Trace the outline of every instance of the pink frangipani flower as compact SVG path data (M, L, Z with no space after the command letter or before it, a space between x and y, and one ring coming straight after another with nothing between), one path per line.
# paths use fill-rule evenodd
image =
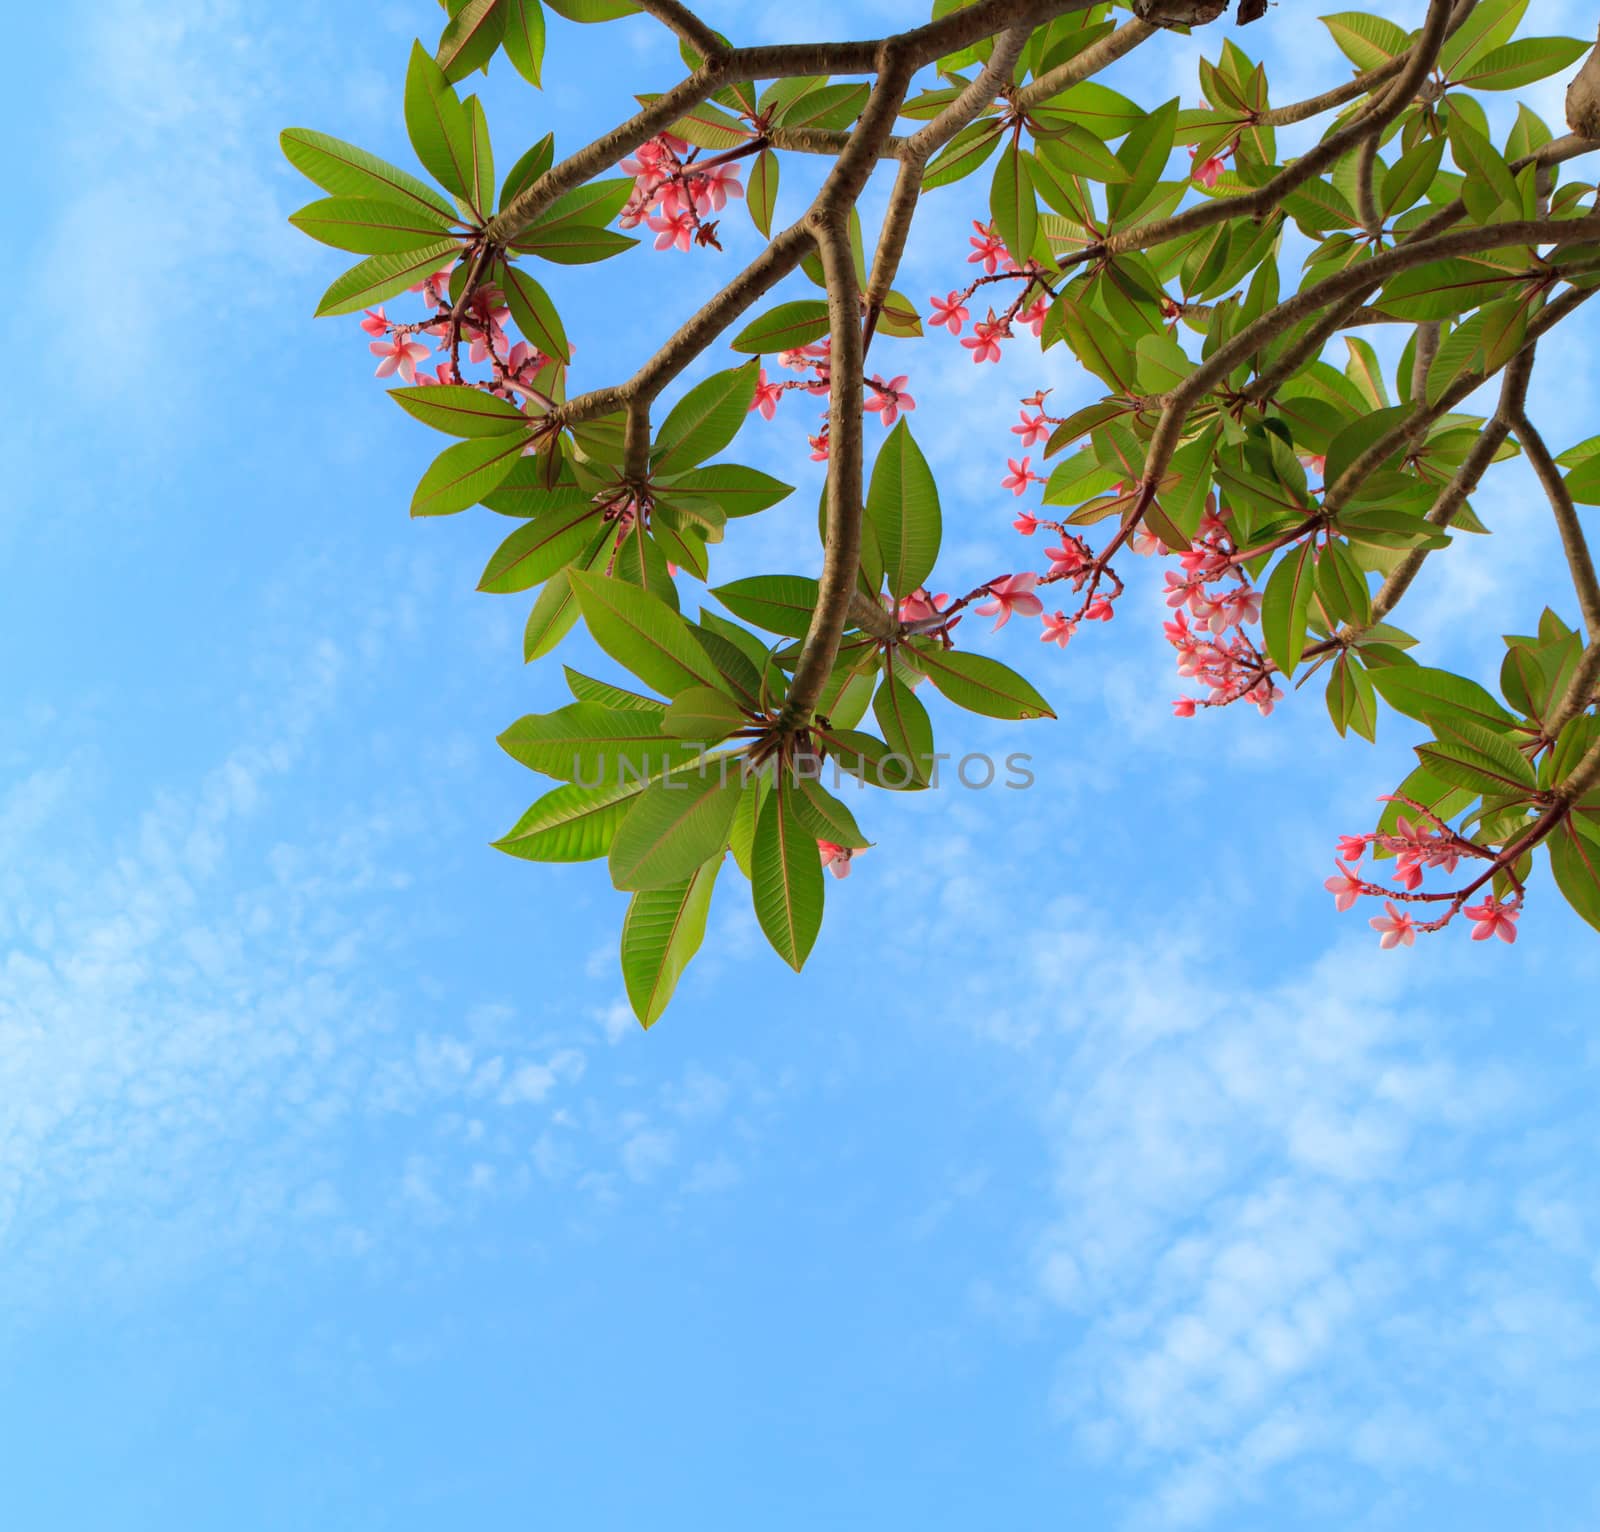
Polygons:
M1008 459L1009 473L1002 479L1002 487L1010 490L1018 497L1025 493L1030 483L1045 483L1044 476L1032 472L1029 466L1031 458L1026 456L1019 460Z
M952 290L944 300L931 295L930 302L932 308L931 323L935 326L946 326L952 335L958 335L970 315L969 309L962 303L959 292Z
M1007 623L1014 612L1027 616L1040 616L1043 611L1042 601L1032 592L1039 579L1035 573L1018 573L990 582L987 588L993 599L975 608L977 615L990 616L999 614L993 631L997 631Z
M428 347L417 341L397 334L390 340L372 342L368 347L372 354L381 358L374 375L387 378L397 372L408 383L414 382L416 365L429 355Z
M1502 904L1492 896L1488 896L1478 905L1464 907L1463 913L1475 922L1471 935L1473 940L1480 941L1496 936L1509 944L1515 942L1517 934L1515 923L1522 913L1515 902Z
M1415 941L1415 925L1412 917L1398 910L1392 901L1385 900L1386 915L1372 917L1369 921L1370 926L1380 933L1380 948L1387 950L1400 946L1413 946Z

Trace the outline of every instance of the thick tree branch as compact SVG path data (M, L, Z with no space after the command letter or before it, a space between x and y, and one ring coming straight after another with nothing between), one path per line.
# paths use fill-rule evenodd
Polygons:
M1558 529L1590 645L1600 642L1600 584L1575 505L1559 469L1542 438L1523 408L1518 407L1510 426L1526 453L1550 504Z

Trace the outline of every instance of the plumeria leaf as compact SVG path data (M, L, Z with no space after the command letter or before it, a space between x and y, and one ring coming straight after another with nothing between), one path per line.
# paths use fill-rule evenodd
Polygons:
M525 439L520 435L499 434L489 437L463 441L445 449L435 460L419 483L411 504L411 516L427 516L453 514L477 503L509 474L524 450Z
M579 862L599 859L608 853L618 827L646 783L618 777L595 788L564 782L536 801L504 836L494 842L495 848L524 860L547 862Z
M782 304L751 322L730 343L733 350L751 354L771 354L805 345L827 334L829 329L828 304L822 299L805 299Z
M866 517L872 527L891 594L902 598L921 586L931 573L940 548L942 525L937 486L923 454L913 438L905 418L899 420L883 444L874 465L865 507Z
M799 788L781 772L761 807L756 824L752 852L752 889L756 917L773 948L797 972L802 968L820 930L825 894L822 867L815 838L793 807Z
M449 435L465 438L496 436L527 430L528 420L513 404L481 389L465 385L409 386L390 390L390 395L403 409L420 421Z
M747 181L746 202L752 221L763 236L770 239L779 181L779 167L776 155L769 149L763 149L752 163Z
M996 718L1016 720L1056 716L1049 704L1028 681L1005 665L989 657L957 650L930 650L918 652L918 661L934 685L948 700L969 711Z
M527 590L551 577L555 572L576 560L592 545L600 513L581 493L559 508L546 511L514 530L492 555L480 578L478 589L491 593L509 593Z
M414 203L407 204L362 197L331 197L315 201L291 215L289 221L306 234L324 244L360 254L402 253L437 245L449 232L450 219Z
M650 592L622 581L574 571L569 575L592 638L614 659L663 696L673 697L693 686L708 686L731 694L729 685L681 616Z
M652 472L670 475L689 469L728 446L748 416L757 380L757 364L753 361L706 378L689 391L670 412L657 433L652 452Z
M772 575L751 577L713 588L711 593L736 615L770 632L798 638L803 638L809 629L819 597L819 584L814 578L792 575Z
M610 847L609 862L613 884L621 890L664 889L692 875L703 863L725 851L735 810L745 788L737 761L726 757L700 761L663 776L641 792L619 827Z
M513 66L532 86L540 87L543 55L545 46L545 25L541 0L504 0L505 18L502 46Z
M724 858L720 853L712 857L686 879L669 887L636 892L630 901L621 932L621 967L630 1003L641 1024L647 1029L662 1016L688 963L703 942L712 893Z
M403 253L386 253L371 256L346 272L331 284L317 305L317 318L353 313L394 296L452 263L460 252L460 245L452 239L446 239Z
M1263 590L1261 616L1262 632L1269 655L1285 676L1292 675L1299 662L1306 634L1306 626L1315 579L1314 545L1309 539L1280 560Z
M280 133L280 144L286 157L303 175L334 196L365 197L419 207L438 214L453 222L457 214L451 205L419 179L344 141L307 129L291 128Z
M437 61L447 79L454 82L487 63L499 46L505 31L508 7L504 0L465 0L446 26L438 48Z
M1570 818L1560 825L1548 841L1554 878L1562 894L1576 913L1593 927L1600 931L1600 841L1582 833Z
M498 737L505 752L530 770L583 786L603 787L621 782L641 783L694 759L699 752L688 742L662 735L661 725L664 715L639 709L610 707L599 702L579 701L545 714L530 714L520 718Z

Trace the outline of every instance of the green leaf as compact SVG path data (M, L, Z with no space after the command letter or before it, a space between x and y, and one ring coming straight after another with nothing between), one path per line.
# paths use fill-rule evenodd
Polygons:
M1429 138L1404 153L1383 175L1379 200L1381 212L1386 219L1411 207L1426 195L1438 172L1443 157L1444 143L1443 138Z
M531 84L537 88L541 83L542 62L545 44L545 24L540 0L505 0L506 19L502 46L513 67Z
M1365 669L1347 653L1341 653L1333 664L1326 692L1327 706L1334 725L1342 738L1350 727L1369 741L1375 740L1376 724L1376 700L1372 682Z
M473 201L474 187L472 133L468 116L440 67L416 41L412 50L404 89L404 113L408 135L418 159L435 179L457 197L472 204L480 219L488 210Z
M811 777L802 777L798 783L799 791L791 796L790 802L802 824L820 841L825 840L849 849L861 849L872 844L861 831L848 807Z
M893 666L888 667L872 703L874 716L891 751L902 758L920 781L928 782L934 769L934 740L932 726L927 712L911 687Z
M1341 50L1360 70L1368 70L1382 66L1409 45L1409 36L1405 30L1386 18L1359 12L1348 12L1320 18Z
M730 342L733 350L749 354L772 354L813 342L829 332L828 305L824 299L805 299L782 304L753 320Z
M714 885L724 859L719 855L711 858L684 881L665 888L639 891L630 901L621 931L621 965L628 998L638 1019L647 1029L663 1015L683 972L702 944Z
M1440 780L1489 797L1513 795L1533 786L1531 771L1522 763L1523 771L1512 771L1501 762L1467 744L1454 741L1437 741L1414 747L1422 765ZM1521 779L1525 772L1528 779L1525 784Z
M515 721L497 740L508 755L529 769L557 779L599 789L620 784L641 785L664 772L691 762L700 754L690 743L661 734L662 713L633 708L608 706L596 701L578 701L545 714L529 714Z
M745 723L745 715L739 706L723 692L706 687L692 687L679 694L669 707L661 726L664 732L676 738L709 746L725 739Z
M930 190L952 183L974 172L989 156L1001 141L1002 127L992 119L979 119L959 131L930 161L924 180L924 190Z
M746 201L752 221L763 237L770 238L779 180L779 165L776 155L769 149L762 149L751 166L747 180Z
M758 815L752 851L752 884L754 908L760 925L774 949L797 972L802 968L820 929L825 895L822 868L816 840L798 816L790 800L798 789L781 773Z
M808 631L819 597L819 584L814 578L792 575L753 576L714 588L710 592L734 614L767 631L802 639Z
M1005 665L989 657L960 651L931 648L917 651L917 662L926 672L936 688L949 700L966 710L991 717L1014 720L1056 716L1050 706L1028 681Z
M570 691L576 700L597 702L607 708L651 713L661 717L665 716L668 705L660 700L622 688L579 671L570 666L563 666L563 673Z
M693 686L705 685L730 694L729 685L703 647L696 641L688 624L660 598L625 581L572 571L569 575L591 636L605 652L657 692L671 698Z
M553 163L554 147L553 134L547 133L520 156L506 176L500 191L499 208L503 212L512 201L548 171ZM528 0L528 4L537 4L537 0Z
M611 780L596 788L564 782L536 801L504 836L494 842L495 848L524 860L546 862L576 862L594 860L606 855L621 822L645 785L631 780Z
M793 487L755 469L733 464L715 464L690 470L679 475L655 476L655 483L666 498L674 501L686 497L718 506L728 518L754 514L778 503L793 491Z
M497 278L518 329L524 338L544 355L559 363L566 363L570 358L570 347L558 313L543 287L527 273L514 265L501 260L496 267Z
M556 572L544 585L529 614L524 633L524 659L526 663L542 657L556 648L575 623L579 614L576 600L565 569ZM602 559L611 546L611 529L605 526L575 563L580 568L589 569Z
M523 435L502 434L489 437L463 441L447 448L436 458L419 483L409 510L412 516L434 516L458 512L478 502L504 480L522 454L526 441Z
M289 221L308 236L330 246L362 254L400 253L436 244L449 233L449 223L444 216L418 206L362 197L331 197L312 202L291 215Z
M1600 930L1600 844L1579 832L1570 818L1563 822L1548 840L1553 872L1558 888L1576 913L1593 927Z
M1019 263L1026 261L1033 250L1038 231L1037 200L1029 168L1031 157L1012 144L1006 147L997 163L991 186L990 206L995 229L1006 248Z
M656 435L652 451L651 473L670 474L684 471L719 452L733 440L749 412L757 381L757 364L753 361L708 377L691 389L671 410Z
M291 128L280 133L280 144L286 157L303 175L334 196L363 197L418 206L455 222L457 212L438 193L414 176L342 140L307 129Z
M455 13L442 34L436 58L446 78L453 83L489 61L502 40L506 24L507 7L502 0L467 0Z
M1587 505L1600 505L1600 456L1592 456L1580 462L1565 476L1565 483L1569 494L1576 503Z
M402 253L385 253L371 256L346 272L331 284L318 304L317 318L353 313L397 295L453 262L462 248L454 239L443 239L418 249Z
M1532 83L1564 69L1579 59L1592 45L1571 38L1533 37L1515 40L1489 51L1476 60L1467 71L1452 82L1474 90L1508 90Z
M1148 112L1130 131L1117 153L1117 158L1129 175L1126 181L1108 186L1106 192L1108 213L1112 228L1117 228L1137 215L1161 178L1174 145L1179 102L1174 99Z
M656 780L640 794L617 830L608 858L613 885L623 890L662 889L691 876L698 867L727 848L730 829L739 798L746 789L741 779L738 760L727 756L693 763Z
M526 430L529 420L510 402L470 385L401 386L390 390L390 397L416 419L448 435L464 438L498 436Z
M610 258L637 244L637 240L612 230L579 220L550 224L536 223L518 235L512 245L517 251L535 255L554 264L573 265L594 263Z
M464 105L469 128L471 156L468 195L469 204L480 212L482 218L487 219L494 206L495 176L492 150L486 116L480 100L475 95L468 98Z
M901 417L882 445L873 469L864 512L873 529L891 594L904 597L922 585L931 573L939 551L942 532L941 512L936 484L925 459L912 436L907 421Z
M1461 719L1498 732L1510 729L1516 721L1480 684L1448 671L1408 664L1385 667L1372 673L1376 689L1389 706L1408 717L1427 723L1439 716Z
M580 492L575 492L565 504L546 511L514 530L491 556L478 583L478 589L488 593L505 594L527 590L539 584L576 559L592 544L599 522L599 510Z
M637 13L638 7L630 0L545 0L551 9L568 20L585 24L602 22Z
M1310 600L1315 581L1314 546L1309 539L1297 549L1286 553L1272 573L1263 592L1261 621L1263 636L1269 655L1286 678L1298 667L1305 639Z

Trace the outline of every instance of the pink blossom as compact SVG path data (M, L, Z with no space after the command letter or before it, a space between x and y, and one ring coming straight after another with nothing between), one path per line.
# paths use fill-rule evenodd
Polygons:
M1353 906L1362 891L1362 885L1353 872L1343 861L1335 861L1339 869L1338 874L1325 880L1325 888L1335 896L1337 912L1344 912Z
M371 336L378 337L386 335L391 327L391 322L386 319L384 308L381 306L377 308L365 310L365 316L360 324L360 328Z
M685 211L669 217L650 216L645 220L649 228L657 233L654 248L659 251L675 247L687 252L691 247L695 226L692 216Z
M1346 835L1339 838L1337 853L1340 859L1354 863L1360 861L1363 857L1370 838L1366 836L1354 836Z
M1023 323L1027 324L1035 337L1041 336L1043 326L1049 311L1049 301L1047 296L1042 295L1029 306L1021 311L1018 317Z
M697 208L702 213L724 209L729 196L743 197L744 189L738 179L739 168L731 162L692 173L688 179L689 190Z
M1012 490L1014 496L1020 496L1025 493L1030 483L1045 483L1045 477L1032 472L1029 466L1031 458L1026 456L1020 460L1007 459L1010 472L1002 479L1002 487Z
M822 432L808 437L808 442L811 448L810 459L814 461L825 461L829 458L830 446L828 433L825 426Z
M448 295L450 280L454 267L453 263L427 277L421 282L408 288L408 292L424 294L426 300L436 305L444 304Z
M1013 612L1028 616L1039 616L1043 610L1042 600L1032 593L1039 577L1032 573L1017 573L989 583L987 588L994 599L975 608L976 613L983 616L998 615L993 631L997 631L1008 622Z
M842 879L849 876L854 851L827 841L818 840L818 848L822 867L831 871L836 878Z
M1047 643L1053 642L1064 649L1076 631L1077 625L1075 621L1066 617L1060 610L1052 614L1044 614L1042 619L1043 625L1041 641Z
M1304 466L1320 480L1325 479L1326 467L1326 455L1311 455L1300 459Z
M1029 416L1025 409L1020 414L1020 424L1010 427L1012 434L1018 434L1021 439L1020 445L1025 448L1033 447L1049 437L1049 424L1042 410L1035 416Z
M1478 905L1465 907L1463 913L1475 922L1471 936L1474 941L1486 940L1496 935L1509 944L1515 942L1517 934L1515 923L1520 916L1520 908L1514 903L1501 904L1491 895Z
M758 382L750 409L759 412L763 418L770 421L774 418L777 405L784 389L781 384L769 382L764 366L758 372Z
M976 322L973 336L962 340L960 345L972 351L974 364L980 364L985 361L998 362L1001 355L998 339L1008 334L1003 325L991 320Z
M1038 520L1030 514L1024 511L1019 513L1012 523L1014 529L1022 535L1030 536L1035 533L1039 525Z
M1046 549L1046 556L1052 561L1049 573L1053 576L1074 574L1085 567L1088 561L1079 545L1070 538L1063 538L1062 546Z
M974 220L973 227L978 237L969 239L969 243L975 250L968 258L968 263L981 263L986 274L993 275L1003 260L1009 268L1013 263L1004 245L991 227Z
M374 376L388 377L397 371L408 384L414 381L416 365L429 355L428 348L420 342L397 334L389 341L373 341L369 346L370 353L381 358Z
M931 596L925 587L919 587L899 602L897 611L900 622L911 623L929 621L939 616L944 603L949 599L946 592Z
M1109 621L1114 617L1114 610L1111 598L1103 594L1095 596L1083 614L1087 620Z
M916 409L916 401L903 390L909 379L906 375L899 375L885 384L879 377L874 377L867 382L872 392L865 405L866 412L879 413L882 424L887 427L893 425L899 413Z
M1374 916L1368 921L1371 927L1380 933L1380 948L1387 950L1399 946L1414 946L1416 932L1412 917L1398 910L1392 901L1385 900L1385 906L1388 914L1384 916Z
M1223 159L1217 156L1212 156L1192 168L1192 179L1209 189L1214 187L1218 179L1226 167ZM1192 147L1189 153L1193 159L1196 153Z
M936 326L947 326L952 335L959 334L965 322L970 316L969 310L962 302L959 292L952 290L944 300L932 295L929 300L932 307L931 323Z
M1194 699L1189 697L1181 697L1174 700L1172 704L1174 716L1182 718L1191 718L1195 716L1196 708L1196 703Z

